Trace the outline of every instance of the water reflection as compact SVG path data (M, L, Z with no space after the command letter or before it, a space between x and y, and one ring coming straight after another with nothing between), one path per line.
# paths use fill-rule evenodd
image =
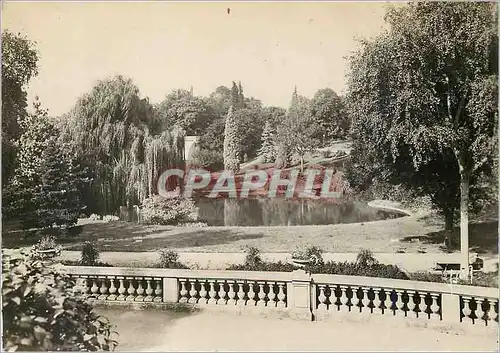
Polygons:
M338 204L326 203L321 201L313 200L259 199L210 199L204 198L197 201L199 220L205 222L211 226L282 226L305 225L317 225L364 222L399 217L404 215L398 213L384 211L369 207L366 203L356 202L346 202Z

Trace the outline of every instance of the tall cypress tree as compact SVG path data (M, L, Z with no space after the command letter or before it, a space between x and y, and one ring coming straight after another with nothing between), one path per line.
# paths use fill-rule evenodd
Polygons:
M240 150L241 146L240 139L237 122L233 111L233 107L230 107L228 113L226 120L225 126L224 137L224 149L223 153L224 159L224 165L225 169L236 173L239 169L239 164L241 152Z
M233 80L232 84L231 93L231 104L234 110L239 108L239 90L237 84Z
M241 109L245 108L245 98L243 93L243 89L241 83L241 81L239 81L238 88L238 100L239 108Z
M264 163L268 163L274 161L276 157L276 155L275 132L270 122L267 120L263 131L261 140L262 144L260 149L259 154L263 156Z

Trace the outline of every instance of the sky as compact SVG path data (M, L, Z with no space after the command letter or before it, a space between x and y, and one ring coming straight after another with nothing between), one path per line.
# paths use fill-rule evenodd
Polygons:
M328 87L341 94L345 90L346 56L358 46L356 39L374 36L381 31L386 2L319 2L315 3L269 2L183 2L2 2L2 28L22 33L35 42L40 55L38 76L29 83L28 98L31 102L37 94L52 116L58 116L70 110L82 94L90 91L96 81L119 74L131 78L139 88L141 95L149 97L152 103L160 102L172 89L193 89L195 95L207 96L221 85L230 87L233 81L241 81L245 95L259 99L266 105L288 107L295 85L300 95L311 97L319 89Z

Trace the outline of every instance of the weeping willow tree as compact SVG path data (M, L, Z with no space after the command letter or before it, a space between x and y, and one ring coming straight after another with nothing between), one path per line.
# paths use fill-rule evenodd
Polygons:
M184 165L184 134L183 130L158 131L155 127L160 125L148 100L140 98L138 89L131 80L120 76L97 82L92 91L80 98L75 106L64 120L62 126L64 130L63 139L71 142L80 161L89 168L92 182L85 194L89 211L102 214L107 213L115 213L123 204L140 202L156 192L156 184L159 174L169 167Z

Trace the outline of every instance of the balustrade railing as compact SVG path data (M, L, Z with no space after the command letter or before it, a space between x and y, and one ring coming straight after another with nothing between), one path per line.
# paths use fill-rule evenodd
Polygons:
M77 287L88 299L100 302L109 302L183 303L202 307L246 309L252 308L261 309L267 312L285 312L295 318L323 320L342 314L354 315L359 314L407 317L423 320L445 321L452 323L466 323L482 326L498 325L499 289L448 284L386 279L378 278L315 274L310 275L301 270L289 272L218 271L100 267L64 267L65 271L76 280Z

